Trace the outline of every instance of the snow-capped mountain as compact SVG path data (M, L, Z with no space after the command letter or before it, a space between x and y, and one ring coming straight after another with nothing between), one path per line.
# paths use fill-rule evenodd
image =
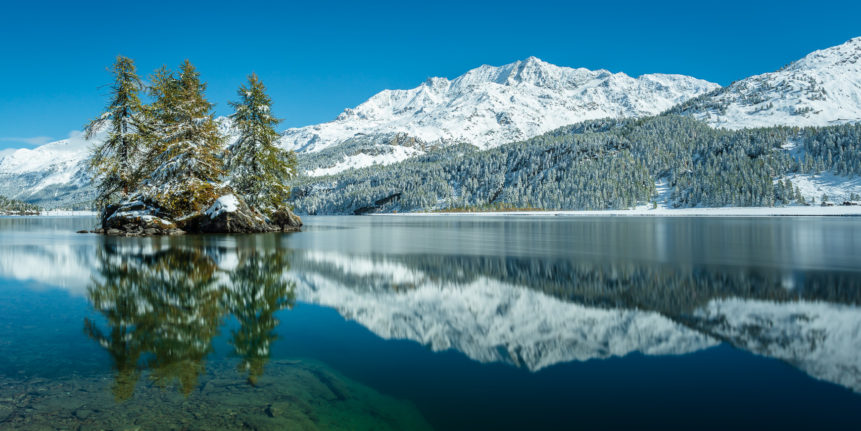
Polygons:
M33 149L20 149L8 152L4 155L0 155L0 195L31 202L48 203L47 207L66 206L87 208L95 195L88 189L89 179L85 171L85 160L88 156L90 143L79 134L75 134L66 139L46 144ZM59 205L49 205L56 200Z
M84 139L83 133L72 133L69 138L50 143L31 149L7 150L0 154L0 195L28 202L32 202L49 209L58 208L90 209L96 193L91 186L90 176L86 168L86 161L89 156L90 148L104 140L106 131L101 131L89 140ZM219 117L216 121L222 135L226 137L226 145L232 144L238 137L231 121L225 117Z
M590 119L654 115L691 98L718 88L716 84L683 75L649 74L634 78L623 73L556 66L533 57L498 67L483 65L451 80L444 78L431 78L417 87L409 90L384 90L353 109L347 109L332 122L286 130L280 142L286 148L301 152L318 152L356 137L400 133L428 144L469 143L484 148L533 137L562 126ZM400 156L382 158L384 162L394 162ZM409 157L411 152L403 152L400 157Z
M714 126L735 129L749 127L761 127L779 125L802 126L822 126L861 121L861 37L856 37L840 45L815 51L777 71L749 77L682 104L672 111L692 115Z

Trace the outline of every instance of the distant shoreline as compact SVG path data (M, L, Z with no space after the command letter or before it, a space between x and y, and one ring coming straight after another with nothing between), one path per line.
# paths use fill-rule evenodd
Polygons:
M390 216L394 215L415 216L449 216L453 215L492 216L562 216L581 217L585 216L658 217L769 217L792 216L861 216L861 206L841 206L833 206L747 207L693 208L670 209L666 208L640 208L624 210L561 210L533 211L445 212L378 213L372 215Z

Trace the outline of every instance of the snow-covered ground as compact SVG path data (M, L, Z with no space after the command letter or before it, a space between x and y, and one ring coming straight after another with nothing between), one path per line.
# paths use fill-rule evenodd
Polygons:
M72 210L65 210L57 209L55 210L46 210L41 212L40 216L93 216L93 217L98 215L98 213L94 211Z
M463 215L486 216L507 216L518 215L541 216L673 216L690 217L694 216L709 217L721 216L728 217L807 216L861 216L861 205L851 206L834 206L824 207L817 205L815 206L757 207L688 208L662 208L640 207L633 209L610 210L554 211L516 211L494 212L448 212L444 213L424 212L389 214L373 214L384 216L388 215L407 216L440 216Z
M822 126L861 121L861 37L856 37L840 45L815 51L777 71L754 76L736 82L712 94L699 103L684 112L715 126L734 129L780 125L799 126ZM714 108L722 105L722 109Z
M861 177L848 177L836 175L828 172L818 174L795 174L785 177L790 180L793 186L797 187L808 203L815 198L816 203L820 203L823 194L828 196L828 202L836 203L840 203L851 200L852 194L861 195Z
M312 177L330 175L351 169L358 169L378 164L384 166L402 161L419 154L423 154L423 151L415 148L403 146L391 146L391 151L378 155L373 155L361 153L346 157L343 161L338 163L333 166L311 170L306 172L307 175Z

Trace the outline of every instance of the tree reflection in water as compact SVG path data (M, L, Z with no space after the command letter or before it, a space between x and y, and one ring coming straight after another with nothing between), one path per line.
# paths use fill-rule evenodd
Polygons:
M88 288L89 298L94 308L104 316L108 329L104 332L93 320L85 319L85 332L107 350L113 362L116 378L112 391L117 400L127 400L133 395L135 386L144 370L150 370L149 378L159 385L167 388L177 382L180 391L188 396L197 386L199 377L204 372L206 357L213 352L212 342L225 318L230 314L236 317L240 325L232 334L230 342L240 359L239 370L248 373L248 382L254 384L262 373L269 356L278 321L274 316L277 311L291 307L295 303L294 286L282 277L289 265L286 250L275 248L228 251L238 263L234 268L219 268L210 250L198 247L172 245L157 241L133 246L107 243L97 251L98 269Z

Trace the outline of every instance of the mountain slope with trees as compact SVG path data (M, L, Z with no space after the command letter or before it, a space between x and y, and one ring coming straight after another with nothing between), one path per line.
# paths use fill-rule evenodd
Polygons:
M861 175L861 125L855 124L818 128L798 128L780 127L732 131L715 129L688 117L660 116L644 119L598 120L565 127L529 140L482 151L468 145L442 148L419 157L388 166L374 166L323 177L303 177L294 181L293 203L297 212L312 214L361 214L371 212L399 212L455 209L520 208L555 209L621 209L644 205L663 205L671 207L765 206L821 203L822 196L804 196L787 176L831 172L850 177ZM825 197L826 201L858 201L861 189L843 196Z

